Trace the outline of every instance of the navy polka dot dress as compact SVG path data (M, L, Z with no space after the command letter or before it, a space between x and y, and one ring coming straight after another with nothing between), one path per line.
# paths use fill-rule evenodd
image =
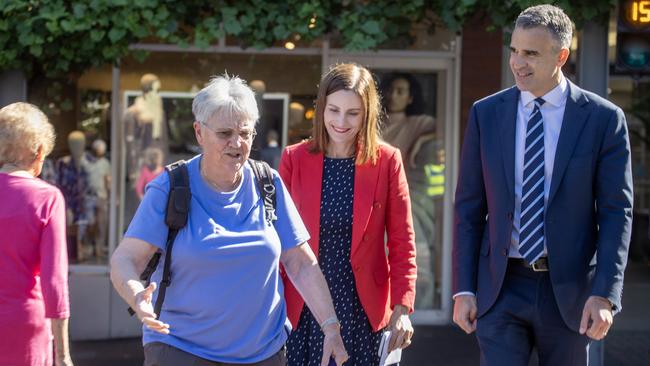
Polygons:
M321 205L319 256L319 264L327 281L334 303L336 313L341 323L341 332L345 347L350 357L345 366L375 366L379 364L378 350L382 332L373 333L369 322L358 297L350 261L352 230L354 173L355 169L354 158L344 159L325 158L324 165ZM287 345L289 366L320 366L324 336L319 325L307 307L304 306L297 329L290 335Z

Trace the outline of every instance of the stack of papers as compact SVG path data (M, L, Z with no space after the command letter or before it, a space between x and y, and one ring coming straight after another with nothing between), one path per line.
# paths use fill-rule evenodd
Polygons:
M379 366L383 366L390 365L398 363L401 359L402 349L398 348L393 351L388 353L389 344L391 333L390 331L385 331L382 336L379 348L379 352L380 360Z

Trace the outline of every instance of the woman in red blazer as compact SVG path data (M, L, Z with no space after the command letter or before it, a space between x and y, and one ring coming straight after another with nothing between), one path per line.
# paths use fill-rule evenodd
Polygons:
M379 341L384 330L391 330L390 349L407 347L414 332L408 316L413 310L416 276L415 247L408 187L399 150L381 141L379 135L380 104L375 82L367 69L355 64L338 64L324 76L319 88L313 134L310 140L287 147L281 158L280 173L310 233L309 245L318 256L321 268L327 280L339 319L332 318L319 325L309 311L299 293L285 277L285 294L288 316L294 328L287 345L289 365L311 366L326 365L329 360L321 360L323 335L320 330L325 324L340 323L346 350L350 357L346 365L377 365Z

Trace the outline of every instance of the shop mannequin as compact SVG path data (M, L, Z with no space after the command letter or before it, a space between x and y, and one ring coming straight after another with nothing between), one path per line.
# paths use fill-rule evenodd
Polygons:
M147 147L158 147L166 156L168 149L168 133L163 109L162 98L159 93L161 87L161 83L157 76L153 74L144 74L141 79L141 85L142 95L136 98L134 103L127 110L124 117L125 133L127 152L127 168L129 177L133 179L137 174L138 167L140 166L142 153Z
M311 134L311 124L305 122L305 107L301 103L295 102L291 102L289 105L289 112L288 119L289 129L288 144L292 144L297 143L304 139L308 138Z
M387 142L400 149L409 184L409 189L416 241L418 270L416 308L429 309L434 305L436 272L440 269L434 268L434 258L440 255L440 241L436 239L434 198L429 195L430 189L430 181L426 173L426 166L434 161L437 145L435 130L435 122L433 117L424 114L424 102L420 85L412 75L399 73L388 75L382 82L381 89L388 118L382 129L382 138Z
M282 151L279 142L279 135L277 131L273 129L268 131L266 138L266 145L261 151L260 155L260 159L267 162L273 168L277 170L279 163Z
M301 125L304 121L305 107L301 104L297 102L291 102L289 105L289 127L293 128L294 127Z
M249 85L250 85L251 89L257 94L262 94L266 92L266 86L264 81L256 79L257 80L252 80Z
M259 115L259 121L256 126L257 133L261 136L265 136L268 128L272 128L275 122L273 116L269 116L264 109L264 101L263 96L266 91L266 85L264 81L258 79L250 81L249 85L255 94L255 99L258 107ZM261 160L261 151L264 147L263 140L257 138L253 140L253 144L250 156L253 159Z
M88 250L84 248L87 241L87 228L92 219L94 205L92 193L89 186L88 161L85 151L86 142L84 133L80 131L73 131L68 136L68 144L70 155L60 158L57 162L57 185L63 194L66 204L66 217L68 240L68 252L71 259L75 259L80 262L89 256Z
M109 195L111 176L111 169L110 162L105 158L106 150L106 144L102 139L94 140L91 146L91 153L88 157L88 161L87 168L89 180L89 187L94 197L95 204L94 221L92 228L95 255L98 257L105 257L108 251L107 244L108 209Z

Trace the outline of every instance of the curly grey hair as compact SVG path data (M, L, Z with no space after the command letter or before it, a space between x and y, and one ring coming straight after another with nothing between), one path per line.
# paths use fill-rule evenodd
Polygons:
M543 27L547 29L555 40L558 41L560 48L570 48L572 39L573 29L573 25L570 19L561 8L547 4L530 7L522 11L519 15L515 23L515 28L528 29L538 27Z
M220 119L234 120L243 119L256 122L259 118L259 113L253 90L241 78L225 74L212 78L208 84L201 90L197 94L194 98L192 105L192 111L195 117L196 121L204 124L213 117Z
M11 164L24 169L29 168L36 159L40 149L44 157L50 154L54 146L55 138L55 132L54 127L50 124L46 115L38 108L32 104L21 102L17 102L0 109L0 166L7 164Z

